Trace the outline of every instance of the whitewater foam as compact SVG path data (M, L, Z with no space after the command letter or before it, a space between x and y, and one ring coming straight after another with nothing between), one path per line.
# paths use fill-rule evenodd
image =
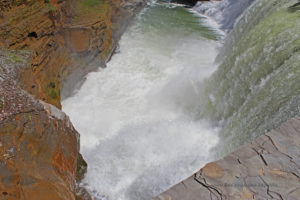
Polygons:
M75 127L81 134L81 150L90 167L82 184L96 197L104 199L121 200L143 200L154 196L198 170L206 163L214 158L210 150L218 143L218 128L211 127L210 123L196 118L201 93L201 84L217 67L213 64L217 51L218 42L201 37L200 30L209 34L209 29L203 26L199 29L188 29L191 24L174 24L174 13L181 16L189 15L194 20L194 15L190 13L184 8L168 8L157 5L147 9L125 33L120 42L120 52L114 55L106 68L89 74L86 81L76 95L63 101L63 109L70 117Z

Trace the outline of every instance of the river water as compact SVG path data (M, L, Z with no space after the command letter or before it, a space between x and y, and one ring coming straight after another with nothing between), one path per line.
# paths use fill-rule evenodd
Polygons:
M89 165L88 171L82 183L94 197L107 200L142 200L151 198L200 169L204 164L236 149L261 134L275 128L287 119L300 114L300 47L300 8L288 8L298 0L223 0L203 4L199 2L193 11L176 5L152 3L137 17L121 39L119 52L114 55L106 68L89 74L85 83L74 96L63 101L63 109L70 117L75 127L81 134L81 151ZM194 10L211 17L222 31L218 30L209 19L195 14ZM223 31L227 33L225 40L219 40ZM219 63L218 70L214 62L217 54Z
M148 199L156 195L182 180L202 167L206 163L214 159L211 149L218 144L218 128L212 126L206 121L197 119L198 108L200 104L201 86L216 68L214 62L219 44L217 30L210 25L209 20L196 14L191 10L175 5L153 3L149 5L139 14L120 40L118 52L111 59L106 68L89 74L86 81L76 94L62 102L63 109L70 117L75 127L81 133L81 151L88 164L88 171L82 183L96 198L114 200L139 200Z

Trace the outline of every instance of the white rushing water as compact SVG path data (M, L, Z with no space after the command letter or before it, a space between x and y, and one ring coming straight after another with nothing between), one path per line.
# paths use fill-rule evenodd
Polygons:
M208 16L218 24L220 29L226 32L230 32L233 28L235 23L244 11L245 10L252 4L257 0L221 0L223 1L198 2L194 8L196 11L207 16Z
M215 37L213 32L203 25L203 18L199 18L184 8L172 8L161 5L154 5L144 10L121 38L119 53L115 54L105 69L89 74L86 81L76 95L67 99L62 102L63 109L70 117L74 125L81 135L81 151L88 164L88 171L83 183L94 196L102 199L119 200L139 200L148 199L180 181L201 168L204 164L213 159L211 149L218 143L217 128L211 127L209 123L195 119L201 93L201 83L216 69L213 63L217 53L218 41L207 39Z

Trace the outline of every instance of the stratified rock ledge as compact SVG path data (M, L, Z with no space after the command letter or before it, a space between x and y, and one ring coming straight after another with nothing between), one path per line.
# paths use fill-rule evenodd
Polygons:
M272 199L281 200L285 199L290 200L300 200L300 117L295 117L284 123L278 128L257 138L251 143L230 154L221 160L207 164L206 166L192 176L171 188L157 197L152 200L219 200L228 199L232 200L236 199L243 200L263 200Z

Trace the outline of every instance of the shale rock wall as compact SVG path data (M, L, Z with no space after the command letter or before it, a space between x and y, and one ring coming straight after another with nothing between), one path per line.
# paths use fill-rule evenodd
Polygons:
M2 0L0 4L0 199L15 200L23 199L38 200L68 200L75 199L76 187L75 180L81 180L85 164L79 152L79 135L72 125L68 117L60 110L62 89L65 97L70 95L76 86L79 86L86 74L100 66L104 66L112 53L121 34L125 28L127 22L144 3L139 0Z
M206 166L189 178L176 185L152 200L236 200L260 200L264 199L289 200L297 200L300 196L300 116L289 120L276 129L259 137L249 144L230 154L221 160L207 164Z

